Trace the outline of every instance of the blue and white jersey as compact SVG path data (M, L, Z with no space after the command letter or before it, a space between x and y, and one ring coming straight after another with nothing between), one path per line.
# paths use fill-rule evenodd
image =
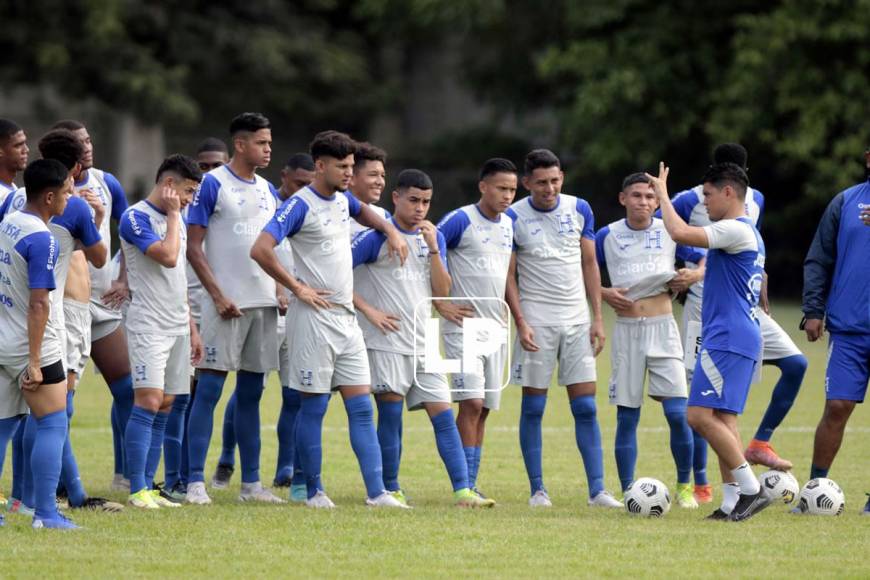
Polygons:
M350 238L352 240L360 233L370 229L360 224L353 219L350 223ZM389 220L392 214L383 208L373 204L368 204L368 207L384 220Z
M756 360L761 354L761 337L757 309L762 281L765 258L765 248L761 236L752 224L751 218L743 217L735 219L724 219L703 227L709 243L706 266L705 280L707 289L702 306L702 349L728 351Z
M353 314L353 265L349 229L352 218L360 214L361 203L347 192L335 193L331 196L323 196L308 185L294 194L286 200L262 231L270 234L279 243L289 237L297 275L300 281L314 289L329 289L334 293L325 299Z
M532 205L531 196L514 203L506 213L514 220L514 239L520 299L524 318L531 326L554 326L584 324L590 321L583 276L580 241L584 238L595 241L593 212L586 200L560 193L556 206L549 210L539 210Z
M432 297L431 276L431 257L429 248L420 232L403 230L392 220L395 226L404 237L409 249L408 256L403 266L397 256L390 259L385 235L377 230L369 230L354 238L352 249L353 264L359 284L353 288L363 299L377 309L400 317L399 331L385 334L373 325L363 316L357 316L368 349L407 355L424 352L425 320L431 317L431 303L428 299ZM437 232L438 246L443 264L447 265L447 251L444 236ZM414 333L416 312L416 336Z
M126 195L120 183L111 173L94 168L90 168L82 181L76 182L74 186L76 192L86 189L93 191L100 199L106 209L104 218L99 229L102 243L106 245L107 255L111 255L111 230L110 223L112 219L119 220L121 216L128 206ZM105 265L101 268L95 268L92 264L88 264L91 282L91 301L102 304L102 296L110 289L112 281L110 262L107 260Z
M601 268L607 270L613 288L627 288L626 296L632 300L638 300L667 292L667 283L676 275L675 267L676 244L669 235L661 219L653 218L647 228L639 230L632 229L626 219L616 221L600 229L596 234L596 256Z
M223 293L240 308L268 307L277 305L275 283L250 256L251 247L264 227L275 214L278 204L278 193L268 181L257 175L250 181L237 176L227 164L206 174L188 212L188 222L192 225L199 225L207 228L204 242L206 258Z
M17 189L17 186L13 183L7 183L0 180L0 204L2 204L10 194L14 193Z
M124 254L131 294L131 302L127 312L126 327L129 332L172 336L183 335L189 333L189 311L187 295L186 261L187 233L183 220L179 218L180 248L175 268L167 268L145 254L150 246L165 239L168 227L166 214L145 199L133 205L123 214L119 230L122 250Z
M513 221L507 214L500 214L496 220L491 220L482 213L476 204L471 204L448 213L438 224L438 229L444 236L448 253L448 262L452 276L450 297L495 298L503 301L513 245ZM502 303L497 300L479 300L466 304L476 310L476 316L502 321L506 326L509 322ZM447 320L443 320L442 332L446 334L461 333L462 328Z
M0 345L0 365L18 365L29 356L29 344L27 316L31 289L56 290L54 271L58 255L58 246L47 225L39 217L27 212L13 212L0 225ZM53 363L61 358L61 347L58 328L49 315L41 348L40 358L43 366Z

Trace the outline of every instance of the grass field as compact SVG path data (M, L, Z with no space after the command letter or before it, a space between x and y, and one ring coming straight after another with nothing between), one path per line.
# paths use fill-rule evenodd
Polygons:
M73 533L31 531L29 518L8 514L6 527L0 530L0 577L141 577L434 576L551 576L790 577L870 577L870 518L858 516L870 484L870 416L866 407L858 406L831 476L846 492L847 508L840 518L795 517L779 504L743 525L702 521L712 507L691 511L675 508L662 520L636 520L621 512L587 508L585 478L573 434L573 424L564 393L554 390L544 421L544 474L555 508L532 512L527 505L528 486L518 442L519 389L507 390L502 410L490 417L479 484L500 503L493 511L468 511L452 508L448 479L439 460L425 413L406 414L401 480L416 508L412 511L372 511L363 506L364 489L348 439L345 414L339 399L332 402L326 421L323 482L339 509L330 512L310 510L295 505L255 506L237 503L238 474L230 491L212 493L215 505L145 513L128 509L122 514L76 514L76 521L86 529ZM797 403L772 440L779 453L795 462L795 475L802 484L808 477L813 435L823 404L825 344L809 344L797 330L799 309L775 303L774 315L810 357L809 371ZM103 381L89 371L77 394L72 438L88 493L123 500L123 496L108 491L112 470L111 434L108 421L110 399ZM649 401L642 415L637 475L656 477L672 486L675 478L665 421L659 405ZM606 402L609 351L599 357L599 414L604 442L606 482L611 491L619 488L613 456L615 412ZM263 401L263 480L271 481L276 453L275 426L281 395L274 375ZM765 368L762 384L755 386L741 423L745 437L750 437L766 406L779 371ZM11 469L8 459L0 487L9 494ZM218 452L218 438L214 438L207 470L213 469ZM715 458L710 452L711 481L717 483Z

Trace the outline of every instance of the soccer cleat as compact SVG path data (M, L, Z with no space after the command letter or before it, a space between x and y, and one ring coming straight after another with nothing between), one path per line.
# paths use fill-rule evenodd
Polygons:
M675 499L678 506L689 509L696 509L700 506L694 495L691 483L678 483L676 486L676 490Z
M68 497L64 496L56 496L56 506L58 510L67 510L71 507L68 500Z
M0 506L6 506L8 502L7 498L4 496L2 492L0 492Z
M34 509L27 506L21 501L17 499L13 498L8 504L7 509L10 513L16 513L25 516L29 517L33 517L35 513Z
M489 499L488 497L475 486L469 489L474 493L483 499Z
M736 505L728 517L729 521L742 521L750 518L764 509L771 504L771 498L761 490L758 493L750 495L741 493Z
M751 464L763 465L775 470L784 471L789 471L793 466L792 462L781 458L778 455L769 443L753 439L747 448L744 454L746 460Z
M318 490L316 494L313 497L306 499L306 506L311 508L322 509L332 509L336 508L335 504L330 499L322 490Z
M176 504L183 504L186 498L186 491L183 491L180 483L176 483L171 489L155 484L155 488L159 493L161 497Z
M383 508L388 508L411 509L408 505L401 502L390 492L385 491L374 498L366 498L366 505L370 507Z
M211 487L214 489L224 489L228 488L232 476L234 472L234 466L225 464L218 464L211 480Z
M722 509L718 508L704 519L709 520L724 521L729 519L729 515L725 513Z
M869 493L865 495L869 496L868 497L867 503L865 505L861 513L864 516L870 516L870 493Z
M76 509L97 511L101 511L109 513L115 513L123 511L124 507L122 504L98 497L87 497L81 506L73 506L72 509Z
M265 489L259 481L254 483L242 483L241 490L239 497L239 501L249 501L280 504L286 503L286 501L278 497L266 488Z
M149 490L152 498L153 502L160 507L175 508L181 507L181 504L172 501L162 496L160 490Z
M596 507L600 507L616 509L624 507L622 503L618 501L607 491L601 491L594 497L589 499L587 503L589 506Z
M540 489L533 494L529 499L529 506L534 508L539 507L552 507L552 503L546 491L542 489Z
M464 488L454 492L454 499L456 507L471 508L493 508L496 504L495 500L483 497L469 488Z
M143 489L129 496L128 502L131 506L139 508L153 510L161 507L155 502L151 491L144 487Z
M387 492L391 495L405 507L410 507L409 503L407 498L402 490L395 490Z
M212 503L211 499L208 495L206 491L204 482L193 482L188 484L187 488L186 499L187 503L201 505L207 505Z
M304 484L292 484L290 487L290 501L294 503L302 503L307 501L307 486Z
M292 476L290 477L283 477L274 479L272 486L275 488L287 488L291 486L292 482Z
M80 527L64 516L59 513L57 513L55 518L39 518L34 516L32 523L32 529L49 529L72 530L80 529Z
M121 491L125 492L130 493L130 482L121 474L115 473L110 488L113 491Z
M713 492L711 484L700 485L696 484L694 487L694 491L693 495L698 504L702 504L711 503L713 500Z

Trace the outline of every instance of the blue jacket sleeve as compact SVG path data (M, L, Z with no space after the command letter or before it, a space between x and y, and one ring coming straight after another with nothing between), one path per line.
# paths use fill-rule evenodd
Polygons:
M826 303L837 259L837 248L836 244L844 196L841 192L830 202L823 215L805 260L804 265L804 280L802 310L807 319L824 319Z

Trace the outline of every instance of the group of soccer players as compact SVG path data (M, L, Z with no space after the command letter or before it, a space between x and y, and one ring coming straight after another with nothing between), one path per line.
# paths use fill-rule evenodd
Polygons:
M632 484L638 451L636 434L647 373L649 396L662 404L676 468L676 504L689 509L713 500L706 474L708 441L719 457L724 501L710 518L743 521L768 505L749 463L788 471L792 464L778 456L768 442L794 402L808 362L784 331L766 313L764 245L758 230L764 198L748 184L745 149L735 143L719 146L701 186L669 198L665 165L654 175L639 173L625 177L619 197L627 216L596 231L590 203L562 192L564 177L559 158L546 148L529 152L520 171L509 159L491 158L480 167L478 201L450 212L437 225L427 219L435 188L430 177L419 169L402 170L390 195L393 215L378 206L386 185L386 152L333 130L316 134L307 153L289 158L277 189L257 173L271 163L272 131L266 116L244 112L230 123L231 151L221 139L205 139L193 158L176 154L164 159L148 197L130 207L116 178L93 167L93 148L85 125L63 120L38 141L42 158L28 164L27 138L17 123L0 119L0 333L6 346L0 356L0 469L8 443L13 443L13 485L8 511L32 515L34 528L76 528L56 507L59 493L72 507L118 511L123 506L84 492L69 436L74 391L89 356L110 387L115 454L114 489L126 489L133 508L156 509L211 503L204 478L216 407L229 371L237 378L222 421L222 451L210 486L227 488L239 454L241 501L286 503L260 480L260 402L268 373L277 369L282 387L274 488L288 487L290 499L314 508L334 508L321 479L323 419L333 392L341 393L369 507L409 508L400 480L403 408L426 410L458 507L490 507L496 504L477 485L487 416L499 408L501 391L508 382L523 387L519 434L533 508L551 506L542 471L542 421L553 374L566 389L587 481L590 506L623 507L604 485L603 452L596 406L596 357L605 345L602 300L615 310L609 399L618 413L615 452L622 492ZM782 373L762 423L746 450L742 445L736 422L762 361L778 366ZM117 222L121 249L113 271L108 255L111 219ZM675 294L686 297L681 333L671 311ZM517 334L511 357L507 337L512 317ZM430 360L442 350L450 372ZM166 483L154 483L162 456ZM530 195L514 201L520 181ZM443 322L430 333L433 309ZM22 170L24 189L13 185Z

